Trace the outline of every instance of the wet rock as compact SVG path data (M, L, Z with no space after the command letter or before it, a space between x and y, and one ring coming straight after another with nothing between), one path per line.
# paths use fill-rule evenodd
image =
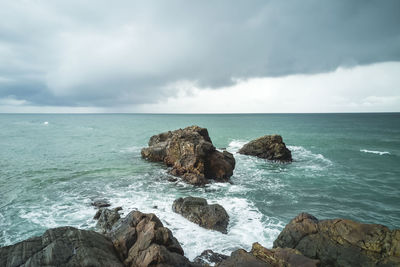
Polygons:
M123 209L120 207L118 207L113 209L101 208L98 210L94 217L95 220L98 220L96 226L100 231L102 234L106 233L111 230L113 225L120 219L120 216L119 211Z
M316 267L320 264L319 260L311 259L301 254L301 252L295 249L287 248L280 248L268 249L262 246L258 243L254 243L250 252L253 255L274 267L288 266L307 267Z
M285 247L297 249L304 255L311 258L320 260L322 266L400 266L400 230L391 230L382 225L372 224L364 224L345 219L320 220L309 214L305 213L301 213L288 224L280 234L274 243L274 247Z
M256 139L244 145L244 146L237 152L241 154L254 156L265 159L283 162L291 162L292 158L291 151L287 148L280 135L267 135Z
M232 154L226 151L222 152L216 150L211 141L207 129L196 126L191 126L186 128L167 132L152 136L148 142L149 147L142 149L141 153L142 157L150 161L162 162L171 168L170 173L173 175L182 177L183 180L191 184L198 185L205 185L211 178L217 181L226 182L232 176L235 165L235 161Z
M208 266L213 266L213 265L221 262L227 259L228 257L229 256L213 252L212 250L206 250L202 252L201 255L197 256L193 261L196 263Z
M94 200L91 204L91 205L96 207L97 208L102 208L111 206L111 205L108 200L104 199L98 199Z
M179 243L168 228L164 227L158 217L153 214L145 214L138 211L134 211L129 213L126 217L118 221L107 235L110 237L120 258L126 266L139 266L143 267L152 266L198 266L190 261L184 255L183 250Z
M118 257L110 240L98 233L91 231L81 230L71 227L62 227L47 230L42 236L31 238L13 245L0 248L0 266L8 267L21 266L98 266L123 266Z
M210 229L216 230L226 234L229 221L229 217L225 209L219 204L215 204L209 205L206 199L202 198L192 197L188 197L184 198L180 198L175 200L172 207L173 211L180 214L187 219L205 228Z

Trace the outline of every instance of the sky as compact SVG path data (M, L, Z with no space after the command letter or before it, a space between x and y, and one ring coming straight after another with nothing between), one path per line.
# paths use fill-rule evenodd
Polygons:
M268 113L325 112L400 112L400 0L343 0L327 1L316 0L208 1L141 1L71 0L67 1L49 0L0 0L0 112L35 113L59 112L64 113L108 112L181 113Z

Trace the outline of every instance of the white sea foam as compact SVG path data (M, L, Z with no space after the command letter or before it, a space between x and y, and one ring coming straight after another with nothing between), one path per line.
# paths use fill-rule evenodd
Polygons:
M362 149L360 149L360 152L369 153L380 155L390 155L390 152L384 151L377 151Z
M42 124L47 125L50 123L47 121L46 121Z
M229 144L227 148L227 151L232 152L230 153L235 153L247 143L249 141L241 140L232 140Z

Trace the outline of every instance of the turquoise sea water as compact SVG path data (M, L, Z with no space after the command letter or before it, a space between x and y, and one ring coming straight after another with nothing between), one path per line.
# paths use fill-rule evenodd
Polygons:
M93 230L95 209L89 205L93 198L108 198L113 206L122 206L125 213L135 208L145 212L153 212L170 228L181 243L188 257L192 258L207 249L228 254L239 246L248 250L255 241L269 247L288 221L301 212L308 212L320 219L342 217L368 223L380 223L392 228L400 228L400 113L387 114L267 114L231 115L153 115L123 114L73 115L26 115L0 114L0 246L8 245L35 235L41 234L49 227L68 225ZM151 135L195 124L208 128L212 141L217 148L226 148L234 154L237 164L231 184L214 183L204 187L194 187L179 181L174 183L168 182L167 169L162 164L145 162L140 156L140 149L146 145ZM212 203L219 203L227 209L230 219L228 235L203 229L172 212L171 205L175 198L188 195L205 197ZM280 133L293 153L294 162L290 164L280 164L234 153L245 143L259 136Z

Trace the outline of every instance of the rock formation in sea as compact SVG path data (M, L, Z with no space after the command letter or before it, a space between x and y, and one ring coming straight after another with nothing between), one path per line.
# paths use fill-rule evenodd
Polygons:
M193 262L207 266L213 266L227 259L229 256L214 252L215 251L209 250L205 250L198 256L194 258Z
M113 266L124 266L120 260L113 246L113 243L105 236L92 231L81 230L71 227L60 227L47 230L42 236L31 238L13 245L0 248L0 266L5 267L28 266Z
M322 266L400 266L400 230L391 230L383 225L371 224L365 224L345 219L340 219L320 220L309 214L305 213L301 213L287 224L274 243L274 247L285 247L297 249L304 255L321 261Z
M182 177L183 180L191 184L198 185L204 185L211 179L221 182L227 182L232 175L235 165L235 160L232 154L226 151L220 152L213 145L206 128L202 128L198 126L191 126L186 128L162 133L151 137L148 144L150 146L142 149L141 153L142 157L150 161L161 162L172 168L169 172L173 175Z
M267 135L256 139L244 145L244 146L237 152L241 154L254 156L265 159L283 162L291 162L292 158L291 151L287 148L280 135Z
M202 198L194 197L188 197L176 199L173 203L172 207L173 211L181 215L186 218L190 221L195 223L205 228L215 230L227 234L227 227L229 223L229 217L225 209L221 205L217 204L208 204L206 199Z
M233 252L230 257L216 265L216 266L221 267L243 267L252 266L256 267L260 266L279 267L289 267L293 266L300 267L314 267L319 266L319 261L308 258L303 255L297 250L288 248L284 248L268 249L262 246L258 243L254 243L250 252L240 249Z
M93 219L97 220L97 222L96 226L101 233L106 233L111 230L113 225L119 220L120 220L120 216L119 211L123 209L120 207L119 207L112 209L104 208L100 208L95 215Z

